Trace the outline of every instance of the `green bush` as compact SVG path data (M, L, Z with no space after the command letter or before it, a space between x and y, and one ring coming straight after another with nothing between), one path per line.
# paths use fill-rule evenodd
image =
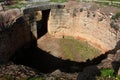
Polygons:
M97 80L120 80L120 76L115 76L114 74L114 70L112 69L102 69L100 70L101 74L98 78L97 76Z
M114 77L114 70L110 69L101 69L100 72L101 72L101 76L108 77Z
M83 8L80 8L80 12L83 12Z
M10 8L21 8L27 6L25 5L29 5L26 3L20 3L16 4L7 6Z
M112 19L115 19L113 20L118 19L120 18L120 12L116 13L113 17L112 15Z
M120 0L106 0L109 1L116 1L120 2Z

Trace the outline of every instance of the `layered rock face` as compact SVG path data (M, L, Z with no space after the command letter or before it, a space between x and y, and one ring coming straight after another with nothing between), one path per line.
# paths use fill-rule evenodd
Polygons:
M52 35L56 37L71 36L75 37L75 38L84 40L86 41L97 48L104 52L108 51L109 50L114 49L116 45L119 40L119 30L117 31L113 28L112 28L110 24L111 22L109 15L108 15L103 12L101 12L101 10L96 4L92 3L80 3L69 1L71 2L66 3L65 5L66 5L64 9L52 9L50 15L48 25L48 32Z

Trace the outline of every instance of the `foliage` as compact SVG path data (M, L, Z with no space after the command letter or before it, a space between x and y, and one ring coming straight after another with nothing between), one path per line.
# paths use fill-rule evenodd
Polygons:
M116 1L120 2L120 0L106 0L109 1Z
M101 5L99 6L109 5L109 3L103 2L95 2Z
M101 72L101 76L110 77L114 77L114 70L112 69L102 69L100 70Z
M10 8L21 8L27 6L25 5L29 5L26 3L20 3L16 4L7 6Z
M50 2L67 2L67 0L50 0Z
M111 1L106 2L102 1L104 2L98 2L100 1L96 2L98 1L95 2L101 5L99 6L104 6L104 5L117 7L120 8L120 5L115 4L114 5L112 1L110 2ZM118 2L120 2L119 0ZM105 1L106 1L107 0L105 0Z
M97 77L97 80L120 80L120 76L115 76L114 74L114 70L112 69L102 69L100 70L101 74L101 75Z
M62 2L60 3L65 2L70 1L68 0L50 0L50 2ZM81 0L77 0L75 1L79 1Z
M112 21L110 25L111 25L111 27L117 31L120 29L119 23L115 22L120 19L120 12L119 12L117 13L114 15L113 15L111 19L112 19Z
M80 12L83 12L83 8L80 8Z
M76 58L76 56L80 58L78 59L84 60L91 59L98 55L99 55L100 51L90 45L86 42L85 41L77 40L71 37L65 37L62 39L61 40L60 44L62 49L64 52L66 56L67 57L72 60L75 58Z
M113 17L112 15L112 19L115 19L113 20L118 19L120 18L120 12L116 13Z
M114 23L116 22L111 22L110 26L111 24L111 28L112 28L117 31L118 31L120 27L118 27L120 26Z

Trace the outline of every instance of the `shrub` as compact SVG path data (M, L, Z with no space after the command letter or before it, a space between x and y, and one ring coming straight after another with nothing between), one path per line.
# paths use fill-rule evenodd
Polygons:
M115 77L114 74L114 70L110 69L101 69L100 72L101 72L101 76L108 77Z
M75 7L73 10L73 17L75 17L77 12L77 9Z
M119 24L120 23L116 22L120 20L120 12L116 13L115 15L113 15L111 19L112 19L112 20L111 24L110 24L112 28L114 28L117 32L120 28Z
M93 17L95 17L96 16L94 12Z
M83 8L80 8L80 12L84 11L83 10Z
M110 26L111 24L111 28L112 28L117 31L119 30L120 26L114 22L111 22Z
M101 74L99 77L98 75L96 80L120 80L120 76L115 76L114 74L114 70L112 69L102 69L100 70Z
M118 19L120 18L120 12L116 13L113 17L112 15L112 19L115 19L113 20Z

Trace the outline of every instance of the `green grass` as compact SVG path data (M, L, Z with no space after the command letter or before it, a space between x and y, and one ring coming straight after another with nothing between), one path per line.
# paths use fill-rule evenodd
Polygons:
M50 2L67 2L67 0L50 0Z
M108 1L116 1L120 2L120 0L105 0Z
M23 7L27 7L25 6L29 4L26 3L20 3L16 4L7 6L10 8L19 8L19 9Z
M50 0L50 2L62 2L60 3L64 2L68 2L68 0ZM81 0L76 0L79 1Z
M68 59L73 60L77 58L81 59L82 60L92 59L93 58L99 55L100 53L101 52L97 49L88 44L87 42L83 41L77 40L71 37L64 37L66 38L62 38L60 43L61 47L64 52L65 55Z
M103 2L95 2L100 4L100 6L109 5L109 3Z
M109 2L97 2L97 1L95 2L101 5L99 6L106 6L104 5L116 7L120 8L120 5L112 4L113 3L109 4ZM120 1L119 0L119 2L120 2Z
M102 69L100 70L101 72L101 76L108 77L114 77L114 70L112 69Z
M97 77L97 80L120 80L120 76L115 76L114 74L114 70L112 69L102 69L100 70L101 74L101 75Z

